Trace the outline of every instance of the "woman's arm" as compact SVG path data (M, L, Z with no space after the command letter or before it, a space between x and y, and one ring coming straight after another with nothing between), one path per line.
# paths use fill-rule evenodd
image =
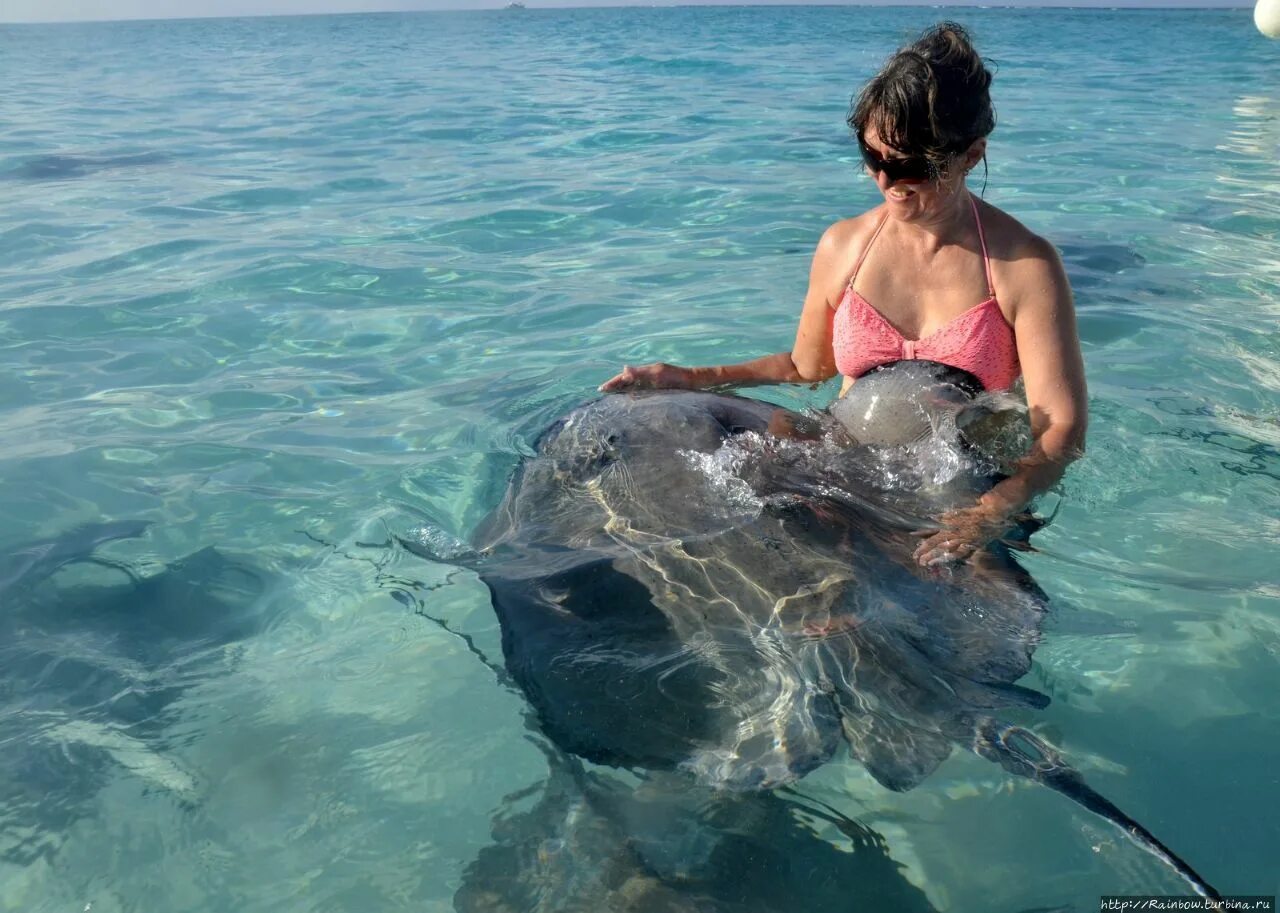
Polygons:
M1071 290L1059 256L1051 244L1034 236L1007 270L1004 284L1012 298L1014 329L1030 414L1033 443L1030 453L1018 462L1015 473L986 492L975 506L942 516L943 530L921 533L927 537L915 551L920 564L936 564L965 558L1008 530L1010 518L1058 481L1069 464L1083 454L1087 421L1087 394Z
M1018 262L1014 322L1019 360L1022 367L1034 442L1031 452L1019 462L1016 472L983 496L983 502L1010 513L1019 511L1060 479L1068 464L1083 454L1087 427L1087 391L1071 290L1058 253L1046 240L1035 238L1026 257Z
M714 387L806 382L793 363L790 352L781 352L740 363L715 366L690 367L661 363L638 366L625 365L621 372L601 385L598 390L608 393L647 389L699 389Z
M786 383L819 383L836 375L832 345L833 294L838 295L847 247L848 222L831 225L820 239L811 264L809 284L792 351L772 354L742 363L702 367L687 367L658 363L637 367L625 366L623 370L600 386L601 392L621 392L630 390L669 388L682 389Z

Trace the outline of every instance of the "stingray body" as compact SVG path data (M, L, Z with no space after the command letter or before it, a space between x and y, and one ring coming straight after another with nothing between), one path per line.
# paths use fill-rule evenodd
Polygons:
M834 756L842 745L884 786L901 791L918 785L960 744L1020 775L1034 778L1110 819L1204 893L1212 890L1150 834L1096 793L1049 747L1030 733L999 721L1006 708L1042 706L1048 699L1015 684L1028 670L1046 610L1045 596L999 542L963 565L943 570L920 568L911 557L927 518L982 491L993 479L972 466L942 478L912 475L893 453L814 430L810 419L758 401L703 392L661 392L606 397L573 410L543 433L534 456L520 466L503 502L477 531L478 571L491 590L509 672L528 697L546 734L563 749L602 764L687 771L703 786L735 790L768 789L794 781Z
M53 857L78 820L101 812L96 806L101 789L123 771L150 788L159 788L185 803L199 798L199 778L172 753L169 729L188 690L235 667L238 645L262 629L270 577L244 560L209 546L147 574L95 553L104 543L141 536L147 524L124 522L87 525L60 536L0 551L0 589L5 599L0 623L0 743L7 747L0 754L0 862L22 866Z

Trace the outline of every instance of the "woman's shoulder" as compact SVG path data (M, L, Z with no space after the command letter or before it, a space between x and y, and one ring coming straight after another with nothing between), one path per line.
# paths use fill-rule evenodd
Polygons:
M856 216L840 220L829 225L821 237L814 255L810 278L811 285L822 290L830 307L836 308L842 299L842 292L848 284L858 257L868 242L882 214L882 209L877 207Z
M1015 314L1029 303L1052 301L1061 296L1070 294L1069 282L1056 248L1050 241L1034 232L1012 216L992 204L980 201L979 207L997 294L1008 316Z
M829 225L822 237L822 244L835 248L847 249L851 246L857 247L861 243L868 239L883 215L883 204L855 216L839 220Z
M869 241L883 214L883 207L879 206L853 217L842 219L829 225L820 239L817 250L817 258L825 262L828 272L843 273L845 282L859 254Z
M996 206L983 200L977 200L978 207L989 255L994 259L1012 264L1028 259L1056 259L1057 253L1051 242L1033 231L1013 216Z

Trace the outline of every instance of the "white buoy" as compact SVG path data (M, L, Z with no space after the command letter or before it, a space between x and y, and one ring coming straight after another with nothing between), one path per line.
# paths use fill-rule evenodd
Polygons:
M1280 38L1280 0L1257 0L1254 11L1254 21L1259 31L1264 35L1270 38Z

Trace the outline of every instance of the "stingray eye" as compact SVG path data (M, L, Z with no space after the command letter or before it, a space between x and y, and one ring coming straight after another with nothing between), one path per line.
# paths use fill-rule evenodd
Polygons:
M585 463L585 468L589 471L599 472L616 462L616 453L605 447L593 448L587 456Z

